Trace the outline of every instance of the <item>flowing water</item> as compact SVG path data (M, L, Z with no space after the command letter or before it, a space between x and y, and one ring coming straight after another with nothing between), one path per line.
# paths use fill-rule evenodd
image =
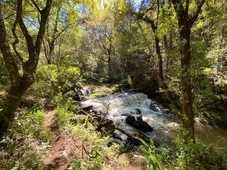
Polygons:
M133 135L142 133L147 136L151 138L162 146L169 146L171 142L176 136L176 129L180 124L178 119L171 114L168 114L161 105L154 101L148 98L146 94L140 93L126 93L122 94L116 94L103 97L96 99L92 99L81 102L81 108L92 106L92 110L98 113L103 115L114 122L115 126ZM227 146L226 144L227 140L227 130L211 127L205 126L196 121L196 139L201 140L204 144L217 146L218 150L224 150ZM136 129L125 122L126 117L130 115L135 117L142 116L143 121L148 123L154 130L151 132L146 132L146 133Z
M196 139L200 141L206 145L207 146L211 147L215 150L219 152L221 152L227 154L227 130L212 126L202 124L197 117L195 125L195 129Z

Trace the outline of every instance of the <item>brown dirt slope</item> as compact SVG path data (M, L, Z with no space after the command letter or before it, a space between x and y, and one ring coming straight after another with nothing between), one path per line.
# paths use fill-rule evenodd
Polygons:
M83 149L83 145L81 141L79 140L73 140L71 136L66 132L62 131L55 127L54 113L56 113L54 111L50 111L45 115L45 119L44 128L50 128L54 135L53 136L51 140L52 141L48 150L46 151L44 161L43 159L44 169L47 170L67 170L72 162L76 159L85 160L87 157L86 153L84 153ZM140 170L144 163L145 162L140 159L136 158L130 158L128 154L123 155L123 154L118 157L124 156L128 163L125 165L120 166L118 163L115 163L109 166L107 162L103 163L108 167L110 167L106 169L119 170Z

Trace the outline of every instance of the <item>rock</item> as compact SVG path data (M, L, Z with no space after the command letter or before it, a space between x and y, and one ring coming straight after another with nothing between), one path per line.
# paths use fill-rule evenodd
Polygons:
M141 110L138 108L134 109L136 110L136 114L141 115Z
M93 108L93 106L90 106L82 108L83 111L87 112L91 112Z
M113 143L115 143L121 146L122 147L126 146L125 145L125 141L122 141L121 139L113 138L114 137L110 138L108 144L106 145L110 147Z
M138 117L134 124L134 126L135 128L144 132L152 132L153 130L153 129L147 122L143 121L142 116Z
M133 116L127 116L126 121L127 124L133 126L135 128L144 132L152 132L153 130L153 129L147 122L143 121L142 116L140 116L136 118Z
M93 109L93 105L89 103L90 104L84 103L86 104L81 103L80 107L83 111L88 112L89 112Z
M134 116L129 115L128 117L127 115L126 122L127 124L133 126L136 120Z
M99 123L96 129L96 131L98 131L102 132L102 131L106 133L112 134L115 130L115 126L112 120L106 119L102 120L99 121L101 121L100 124Z
M157 106L158 105L153 102L151 102L149 108L155 112L159 112L160 111Z
M128 138L129 137L118 130L115 130L112 135L114 137L112 138L118 139L122 141L126 141Z

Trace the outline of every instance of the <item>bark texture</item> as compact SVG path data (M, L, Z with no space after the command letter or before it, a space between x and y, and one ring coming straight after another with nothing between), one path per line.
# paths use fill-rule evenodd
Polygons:
M197 5L196 12L193 14L189 15L189 9L190 1L186 0L185 4L180 0L172 0L172 3L174 7L175 11L177 15L179 31L179 34L181 42L180 50L181 56L181 114L180 112L183 125L183 127L189 131L189 136L188 134L187 139L191 139L195 142L194 122L195 114L194 116L193 107L193 100L192 85L191 66L191 51L190 53L191 47L191 29L196 20L197 19L202 7L205 2L205 0L197 1Z
M11 51L9 42L8 37L8 32L6 31L5 22L3 16L3 9L2 11L3 2L0 2L0 47L6 67L10 77L10 82L11 82L7 97L1 110L0 111L0 139L4 135L14 118L16 110L20 102L22 97L26 91L35 80L35 74L39 58L42 43L46 28L46 25L52 3L52 0L46 0L46 5L41 11L35 1L31 1L40 14L41 19L40 24L39 30L35 40L29 33L23 19L23 0L17 0L16 18L13 26L12 33L15 39L14 43L12 44L15 54ZM19 26L22 33L25 38L27 44L28 60L24 61L22 55L17 51L16 46L19 42L15 31L17 26ZM19 70L18 65L22 65L23 74L19 74Z

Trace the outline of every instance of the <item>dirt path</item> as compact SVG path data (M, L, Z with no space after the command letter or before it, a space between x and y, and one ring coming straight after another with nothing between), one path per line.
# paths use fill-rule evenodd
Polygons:
M44 124L45 128L51 128L51 130L54 134L51 140L52 141L50 145L51 145L50 149L46 152L46 157L44 161L45 168L43 169L52 170L67 170L73 158L80 157L81 153L80 148L81 145L73 140L70 135L65 132L61 131L55 127L54 112L55 111L51 111L46 114L45 118L45 122Z
M51 128L52 133L53 131L53 136L51 140L50 148L46 151L45 158L43 162L45 170L67 170L74 159L86 159L84 153L82 153L82 142L79 140L73 140L71 136L65 132L58 129L55 125L54 115L55 111L49 111L45 116L44 128ZM128 154L123 154L118 157L120 157L123 155L123 159L127 161L127 165L122 166L118 165L114 167L105 163L109 169L114 170L140 170L142 166L144 163L142 160L137 158L135 159L130 158Z

